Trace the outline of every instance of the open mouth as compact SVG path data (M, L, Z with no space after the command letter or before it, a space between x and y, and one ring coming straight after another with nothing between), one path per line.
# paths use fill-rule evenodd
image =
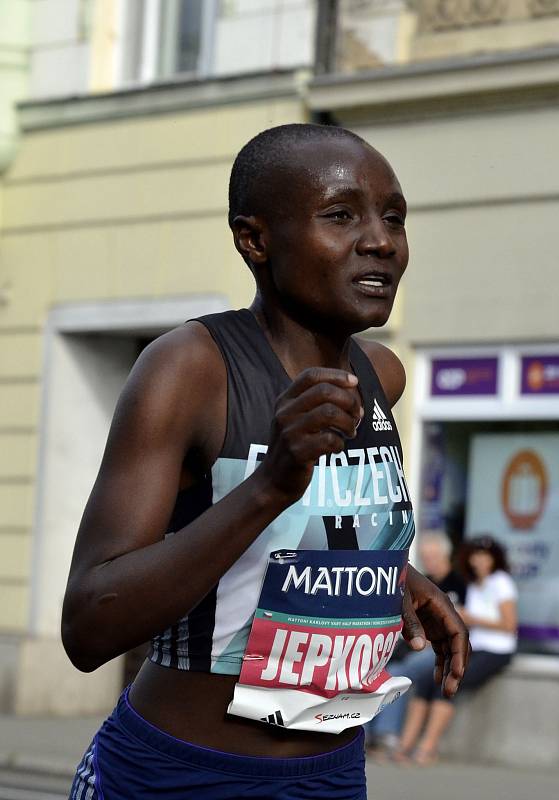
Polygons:
M381 294L392 284L392 279L391 275L374 271L355 278L353 282L368 293Z
M392 282L392 278L390 274L383 273L379 271L372 271L353 280L360 284L371 286L381 286L390 285Z

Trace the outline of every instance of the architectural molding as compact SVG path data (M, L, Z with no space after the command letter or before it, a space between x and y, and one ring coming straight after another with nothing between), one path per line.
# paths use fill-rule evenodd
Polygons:
M229 307L227 299L223 294L208 294L177 296L154 299L146 299L112 300L64 304L54 307L49 314L47 335L59 333L103 333L132 332L136 335L158 333L180 324L187 320L204 314L221 312Z
M475 108L513 104L530 104L559 97L559 46L532 50L490 54L464 58L442 59L383 67L350 75L336 75L318 76L309 83L305 100L308 106L314 112L328 110L340 114L365 114L369 119L399 116L407 109L416 117L449 110L458 103L463 107L469 100Z
M189 80L179 79L99 94L93 94L37 101L25 101L18 105L20 127L24 131L103 121L122 118L157 115L202 107L208 107L285 97L298 97L302 81L308 77L308 70L279 70L273 73L266 72L247 75Z

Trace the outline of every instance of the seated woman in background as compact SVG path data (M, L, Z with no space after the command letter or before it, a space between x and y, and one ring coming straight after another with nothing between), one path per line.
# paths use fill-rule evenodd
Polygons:
M378 761L386 761L398 750L400 738L406 715L408 704L417 680L431 680L435 664L435 653L429 644L421 651L412 651L402 637L390 664L389 671L392 676L406 676L412 680L412 688L397 699L365 726L367 747L371 755ZM465 601L466 586L460 575L452 567L452 543L443 530L427 530L418 537L418 550L422 571L441 591L445 592L455 607L462 607Z
M510 575L504 550L495 540L488 536L481 536L469 540L463 544L460 556L461 567L467 583L465 606L457 609L469 629L472 655L462 682L462 690L477 689L508 665L516 649L517 641L517 589ZM436 761L440 739L450 723L454 714L454 702L442 696L431 675L424 675L416 680L414 697L410 700L407 714L396 758L402 761L412 759L416 764L427 765Z

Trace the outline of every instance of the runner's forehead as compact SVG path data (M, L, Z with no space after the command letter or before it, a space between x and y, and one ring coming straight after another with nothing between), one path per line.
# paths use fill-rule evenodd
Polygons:
M392 194L403 194L399 182L390 165L382 155L367 145L347 140L326 142L318 146L307 145L299 151L297 160L298 174L303 180L302 189L323 199L329 199L341 193L357 193L373 189Z

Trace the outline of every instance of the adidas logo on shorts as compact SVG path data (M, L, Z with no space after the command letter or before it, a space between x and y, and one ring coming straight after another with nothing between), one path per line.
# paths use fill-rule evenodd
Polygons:
M392 426L391 422L387 419L376 399L374 399L373 413L372 418L372 426L374 431L392 430Z

